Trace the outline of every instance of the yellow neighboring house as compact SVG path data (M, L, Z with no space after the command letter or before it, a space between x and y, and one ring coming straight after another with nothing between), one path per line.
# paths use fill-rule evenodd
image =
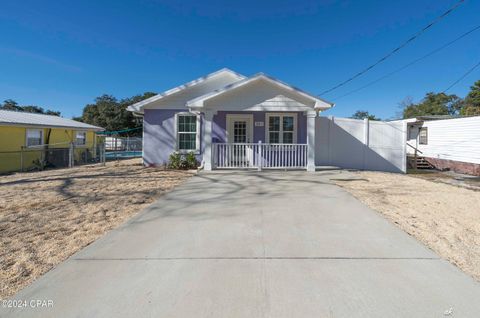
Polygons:
M98 140L94 132L105 130L103 128L72 120L56 116L38 114L32 113L0 110L0 173L15 171L20 171L23 164L23 170L31 170L33 166L41 160L45 162L45 156L49 156L51 162L59 161L62 156L64 159L70 147L75 147L75 155L78 159L82 154L88 153L91 156L95 156ZM66 150L62 153L62 149Z

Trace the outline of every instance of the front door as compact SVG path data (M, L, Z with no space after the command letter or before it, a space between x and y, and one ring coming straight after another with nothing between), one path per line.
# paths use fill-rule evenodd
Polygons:
M251 143L253 142L253 115L227 115L227 142L230 144L231 150L229 157L230 163L234 166L243 167L247 167L251 166L253 159L252 147Z

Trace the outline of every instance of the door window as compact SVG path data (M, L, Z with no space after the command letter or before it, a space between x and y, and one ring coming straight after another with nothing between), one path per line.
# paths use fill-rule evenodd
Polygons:
M245 121L234 121L234 143L246 143L247 141L247 122Z

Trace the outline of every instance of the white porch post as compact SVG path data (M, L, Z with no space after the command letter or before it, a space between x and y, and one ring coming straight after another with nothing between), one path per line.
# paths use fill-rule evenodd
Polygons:
M204 152L203 156L204 166L204 170L208 171L212 171L212 159L213 155L212 142L212 138L213 120L214 112L210 110L206 110L204 114L204 136L203 140L204 146Z
M315 122L317 114L317 112L315 111L308 111L306 115L307 117L307 171L311 172L315 172Z

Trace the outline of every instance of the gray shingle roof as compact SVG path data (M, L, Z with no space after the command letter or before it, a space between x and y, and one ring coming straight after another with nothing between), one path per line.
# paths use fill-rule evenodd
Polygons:
M25 112L21 112L4 110L0 110L0 125L16 125L20 126L24 125L33 126L52 127L73 128L81 129L98 130L104 130L103 128L72 120L56 116L39 114Z

